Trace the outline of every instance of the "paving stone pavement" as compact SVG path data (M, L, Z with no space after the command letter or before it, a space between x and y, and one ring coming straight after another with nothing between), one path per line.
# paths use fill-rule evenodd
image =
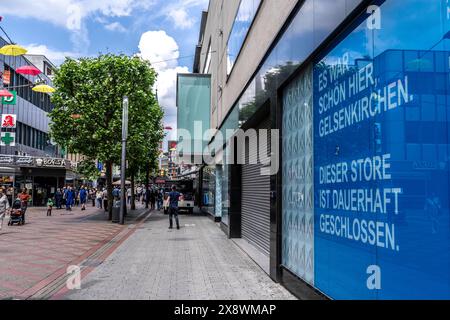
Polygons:
M249 300L258 299L262 300L295 299L286 289L272 281L233 241L229 240L216 224L207 217L180 215L182 230L168 230L168 217L154 212L127 240L98 267L82 279L81 290L73 290L66 294L62 299L92 300L96 299L103 300L109 299L130 300L176 300L180 299L193 300Z
M88 206L86 211L81 211L80 207L75 207L72 212L54 209L51 217L46 217L46 208L28 208L26 216L26 224L22 226L9 226L5 223L0 233L0 299L14 299L47 298L38 294L60 276L65 274L67 267L77 261L93 254L108 243L129 226L122 226L109 222L104 211ZM130 214L130 224L139 214L143 214L146 210L142 208Z

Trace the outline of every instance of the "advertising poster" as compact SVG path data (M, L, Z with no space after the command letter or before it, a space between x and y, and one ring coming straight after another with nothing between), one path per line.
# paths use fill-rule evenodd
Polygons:
M415 1L405 8L394 0L378 8L381 21L364 21L343 39L329 52L316 61L314 68L314 112L315 228L315 286L334 299L450 299L450 287L449 177L450 61L450 46L443 40L442 3L438 1ZM421 17L422 21L408 20L411 14L422 9L430 13ZM419 30L421 24L435 27Z

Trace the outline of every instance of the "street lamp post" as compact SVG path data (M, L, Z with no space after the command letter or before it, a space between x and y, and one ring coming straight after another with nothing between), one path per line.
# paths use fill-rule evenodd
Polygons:
M126 182L125 184L126 178L126 148L128 132L128 109L129 101L127 95L123 99L123 104L122 127L122 146L121 169L121 199L120 220L120 224L124 225L124 221L126 206L126 192L125 188Z

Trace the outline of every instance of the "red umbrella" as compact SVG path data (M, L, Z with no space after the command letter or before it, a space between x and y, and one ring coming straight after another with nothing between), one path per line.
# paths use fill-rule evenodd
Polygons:
M41 72L39 69L33 66L30 66L26 65L28 66L23 66L16 69L16 72L20 74L36 76L40 74Z
M167 130L172 130L173 128L169 126L168 126L163 129Z
M5 89L1 89L0 92L0 97L5 97L9 98L13 97L13 94L9 92L9 91Z

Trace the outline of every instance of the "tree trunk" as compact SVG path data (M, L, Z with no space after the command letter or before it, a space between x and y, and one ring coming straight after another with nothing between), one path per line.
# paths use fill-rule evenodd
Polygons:
M131 210L136 210L135 199L135 175L133 172L131 175Z
M113 188L112 166L112 162L107 160L106 165L106 182L107 186L108 212L108 218L111 222L112 218L113 198L112 194Z

